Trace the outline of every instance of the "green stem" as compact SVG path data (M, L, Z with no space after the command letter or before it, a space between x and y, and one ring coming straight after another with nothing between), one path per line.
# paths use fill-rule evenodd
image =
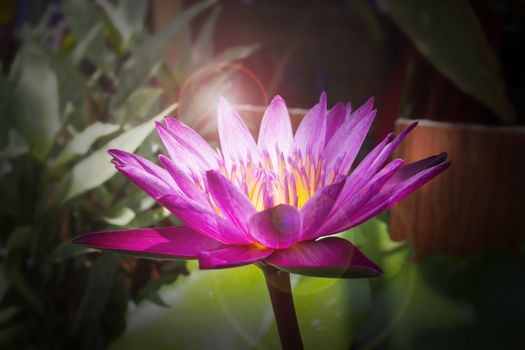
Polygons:
M302 350L303 346L294 305L289 273L278 270L270 266L264 266L262 269L264 273L274 313L281 343L283 350Z

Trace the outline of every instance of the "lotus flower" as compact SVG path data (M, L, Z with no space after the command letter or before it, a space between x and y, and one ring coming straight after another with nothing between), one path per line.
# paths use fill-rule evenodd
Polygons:
M216 151L202 138L179 120L168 117L155 125L169 156L159 155L161 167L134 154L118 150L109 150L116 168L185 224L179 227L148 228L90 233L75 238L76 243L96 248L158 258L197 259L201 269L225 268L255 263L267 264L284 271L314 276L349 278L375 276L382 270L349 241L333 235L356 226L391 207L447 168L446 154L431 157L404 166L402 159L389 160L394 150L416 123L410 126L396 137L391 133L352 170L354 162L375 116L372 98L352 113L350 104L338 104L328 111L324 92L319 101L305 116L294 135L285 102L277 95L264 113L257 143L241 118L225 99L220 100L218 112L218 127L221 149Z

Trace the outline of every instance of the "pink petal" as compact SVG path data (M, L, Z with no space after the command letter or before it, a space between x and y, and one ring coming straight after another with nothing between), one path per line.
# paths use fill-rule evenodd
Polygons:
M168 194L180 194L180 191L170 186L165 182L157 176L153 175L146 171L132 166L126 165L117 165L116 168L136 184L140 188L150 196L155 199L159 199L158 198Z
M270 249L264 249L248 245L246 246L231 246L220 249L201 252L198 257L199 261L199 267L202 269L213 269L235 267L250 264L264 259L274 252Z
M218 164L217 154L207 141L204 139L195 131L178 119L166 117L165 120L167 126L173 133L178 142L185 147L198 153L204 161L205 160L210 168L216 168Z
M438 155L433 156L405 165L398 170L389 180L385 185L383 189L384 190L404 181L428 168L432 167L439 164L443 162L447 159L448 153L444 152Z
M201 251L221 248L223 245L216 241L200 234L186 227L165 227L161 228L152 228L99 232L83 234L73 239L73 243L87 246L98 249L109 250L147 257L192 259L196 258Z
M211 170L206 173L207 184L210 192L215 203L220 210L223 216L227 217L232 222L236 224L239 229L249 236L248 224L251 217L256 213L256 209L248 198L235 186L227 179L217 171Z
M206 207L210 207L210 204L207 195L196 185L195 181L188 176L178 165L169 158L162 155L160 155L159 158L161 162L169 173L175 182L178 187L184 195L193 200Z
M340 182L327 186L318 191L310 198L309 198L300 211L302 224L301 236L300 240L309 240L311 235L318 231L321 225L326 219L331 211L344 185L345 181L340 181Z
M325 143L324 137L326 133L326 117L325 119L327 102L326 94L324 91L320 97L320 101L305 115L298 128L294 137L294 148L300 150L303 156L310 152L313 156L319 154L323 148Z
M145 171L159 178L172 187L176 189L179 188L166 170L146 159L137 155L124 151L116 149L111 149L107 151L113 158L112 162L117 166L131 166Z
M451 162L447 161L427 169L405 180L385 189L370 199L370 201L358 211L353 214L347 225L343 229L345 230L358 225L386 210L412 193L445 170L450 166Z
M355 169L350 174L347 179L341 194L338 199L338 202L341 203L345 201L356 192L372 177L376 174L382 163L379 165L378 157L389 143L393 134L394 133L389 133L381 143L379 144L369 153L365 157Z
M357 278L362 277L374 277L379 275L383 272L376 264L365 256L359 249L349 242L341 238L335 237L330 237L316 241L309 241L298 243L289 249L276 251L265 261L275 267L288 272L310 276L323 277Z
M286 158L290 152L293 144L293 134L291 122L285 102L279 95L276 95L266 110L262 120L258 140L258 145L261 151L267 151L273 161L274 165L278 165L277 156L278 158L277 150L283 153Z
M397 147L406 136L417 124L417 121L406 128L391 142L390 141L393 133L388 134L383 141L372 150L350 174L342 191L338 199L338 202L345 202L367 183L377 172L391 156Z
M396 159L390 163L373 177L370 181L357 191L353 196L349 197L346 201L342 202L337 201L337 204L333 207L332 211L320 229L315 233L310 235L311 239L343 231L347 229L352 219L359 210L375 195L379 192L384 185L402 165L404 161L401 159Z
M329 111L326 118L327 120L326 134L325 139L325 143L327 144L337 130L338 130L345 120L348 111L350 110L342 103L338 103Z
M327 169L333 169L340 163L340 168L339 173L346 174L350 169L362 145L370 127L375 117L376 111L372 111L373 103L373 98L370 98L367 102L351 115L334 134L326 146L324 155L328 158Z
M218 118L218 129L222 153L223 154L227 169L231 169L231 165L236 162L242 161L246 164L248 159L256 161L260 158L260 154L252 135L248 129L245 123L242 119L232 107L226 99L221 98L219 103Z
M220 216L213 211L189 199L178 196L168 195L158 199L158 201L172 213L189 227L202 234L210 237L224 244L246 244L253 243L239 229L228 220Z
M292 206L284 204L259 212L252 216L249 226L249 230L253 238L263 245L273 249L281 249L290 247L299 240L301 225L300 215L296 208Z
M157 121L156 126L158 134L162 141L171 159L178 164L189 175L196 174L198 175L204 173L206 170L217 167L217 162L211 162L207 157L203 155L201 150L194 148L195 145L185 141L183 137L187 135L178 135Z

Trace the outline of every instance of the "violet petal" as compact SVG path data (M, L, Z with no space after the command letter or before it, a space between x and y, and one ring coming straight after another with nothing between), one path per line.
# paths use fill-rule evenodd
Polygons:
M113 158L112 162L117 166L122 166L124 165L133 166L146 171L149 173L158 177L171 186L175 188L178 187L166 170L150 161L142 157L135 154L120 150L116 149L111 149L107 151Z
M427 169L417 174L406 180L388 188L382 191L369 200L361 209L353 213L348 222L341 230L346 230L362 223L388 209L418 189L450 166L451 162L448 161Z
M200 174L209 169L217 167L217 162L212 162L206 157L201 154L201 150L192 148L192 145L184 141L180 135L175 134L172 130L161 124L163 123L155 122L157 132L163 143L171 159L178 164L189 175L196 174Z
M180 195L181 193L179 189L176 189L170 186L160 178L146 171L133 166L125 165L117 165L116 169L122 173L136 184L140 188L150 196L155 199L167 194L173 194Z
M433 156L414 162L405 165L400 168L389 180L384 186L383 190L391 187L399 183L404 181L422 171L429 168L439 164L443 162L447 159L448 153L444 152L438 155Z
M309 198L300 211L302 222L302 227L300 240L307 240L311 239L311 235L315 234L329 215L344 185L345 181L344 180L325 187L318 191L310 198Z
M311 238L315 238L326 235L337 233L345 230L355 215L373 196L380 192L384 185L402 165L404 161L401 159L395 159L386 166L379 172L366 184L353 195L343 202L337 201L337 204L333 207L332 211L325 221L321 228L314 234L310 235Z
M198 255L199 263L199 267L202 269L213 269L235 267L254 263L264 259L271 255L273 251L269 249L260 248L252 246L231 246L214 250L203 251Z
M177 164L169 158L164 156L160 154L159 159L175 182L178 187L184 195L193 200L206 207L211 207L207 196L196 184L194 180L189 177L187 173L182 170Z
M324 137L326 133L326 109L327 101L326 94L324 91L320 97L320 101L311 109L307 113L302 120L298 128L294 137L294 148L300 150L303 156L307 154L307 152L313 155L317 155L321 153L325 143Z
M293 134L291 122L285 102L281 96L277 95L273 99L263 115L258 140L258 145L261 151L267 151L275 167L278 163L277 158L278 157L277 150L283 153L286 158L290 152L293 144Z
M214 150L206 140L202 138L199 134L178 119L166 117L165 120L167 127L172 131L175 138L187 149L192 150L198 153L202 159L206 161L211 168L215 168L218 164L217 155Z
M338 103L327 113L326 122L327 124L326 129L325 144L329 143L329 141L337 130L338 130L345 120L348 111L346 107L343 103Z
M185 224L194 230L204 235L206 235L224 244L248 244L253 242L247 238L244 233L228 220L220 216L215 212L189 199L177 196L167 195L158 199L158 201Z
M338 164L340 164L340 173L347 173L350 169L362 145L370 127L375 117L376 111L372 111L373 103L373 98L370 98L366 103L353 113L351 114L350 119L343 124L334 134L326 146L324 154L328 159L327 169L332 169Z
M296 208L285 204L281 204L257 213L251 217L249 228L251 236L264 246L274 249L281 249L290 247L299 240L301 225L300 215Z
M383 272L375 263L368 258L355 246L344 239L337 237L329 237L316 241L309 241L298 243L289 249L276 251L270 256L265 261L277 268L289 272L304 275L319 277L351 278L370 277L374 277L379 275Z
M218 130L222 153L223 154L227 169L231 168L232 162L243 161L246 165L248 160L257 161L260 157L259 151L253 137L242 118L238 114L232 107L227 100L221 97L219 104L218 115Z
M408 134L412 130L416 127L417 123L416 121L402 131L394 140L390 142L393 133L389 133L380 144L379 144L366 156L349 176L338 200L338 202L342 202L346 201L350 198L368 182L378 171L391 156L396 148L400 143Z
M73 243L87 246L98 249L110 250L143 257L192 259L197 258L200 251L220 248L225 246L220 243L210 238L196 232L187 227L175 227L151 228L99 232L89 233L81 235L73 239Z
M250 218L257 212L251 201L242 193L232 183L216 170L211 170L206 173L207 184L214 202L222 213L222 215L226 217L248 236L248 226Z

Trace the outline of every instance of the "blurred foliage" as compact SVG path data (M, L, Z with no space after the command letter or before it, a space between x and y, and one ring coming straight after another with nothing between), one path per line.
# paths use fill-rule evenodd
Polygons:
M373 279L329 279L292 275L294 298L305 349L495 349L521 349L525 343L525 338L520 330L525 321L525 304L522 297L525 292L525 255L480 254L469 258L436 257L415 263L409 244L390 241L386 224L378 219L374 219L341 235L352 241L384 268L383 276ZM222 270L199 271L193 262L189 267L191 274L160 290L159 294L169 307L165 309L147 300L130 309L127 319L128 325L125 334L111 345L111 350L130 349L259 349L279 349L278 335L262 272L254 266Z
M515 114L507 94L497 53L487 40L475 13L468 0L429 0L425 1L411 0L392 0L384 2L384 8L394 21L409 38L417 49L445 76L457 85L461 89L487 107L503 120L507 122L515 122Z
M230 62L249 56L257 45L230 48L216 55L212 38L220 9L216 5L196 36L190 29L190 21L213 5L214 1L198 2L154 34L144 28L147 0L66 0L44 13L39 23L20 28L20 48L8 73L0 72L0 219L3 229L0 235L0 348L102 349L111 342L114 349L175 348L278 348L278 337L262 273L253 266L217 271L199 271L194 264L155 262L106 253L96 254L68 242L74 235L90 231L168 224L167 213L115 171L106 150L113 147L135 151L152 160L160 145L150 136L154 122L177 107L169 104L191 90L193 101L186 101L184 120L206 135L215 127L204 117L214 98L230 88L228 77L236 68ZM306 348L355 349L519 348L525 341L519 327L524 323L524 283L525 261L523 256L479 255L464 260L441 257L414 263L409 246L389 240L386 224L376 219L342 235L363 249L386 271L381 278L369 280L343 280L293 276L295 301ZM420 2L389 1L387 10L420 50L439 69L455 83L504 118L512 117L498 66L465 1L454 7L431 1L432 12ZM365 1L356 1L357 9L378 41L383 36ZM165 63L162 57L176 38L179 46L177 60ZM126 334L114 342L127 325Z
M271 305L262 271L253 265L232 269L200 271L193 262L189 267L191 275L180 279L170 286L163 287L159 294L170 307L165 309L146 300L129 312L127 332L111 346L112 350L153 348L158 349L247 349L251 348L278 349L280 345ZM367 279L352 279L316 278L299 275L291 275L295 304L304 343L306 349L347 349L354 339L359 327L366 319L371 307L372 286ZM395 275L409 256L407 247L389 240L385 224L377 219L342 235L346 238L350 238L383 264L387 276Z
M201 1L181 12L158 32L150 33L144 26L148 5L148 0L93 1L65 0L50 7L35 25L26 24L19 32L19 50L7 74L0 72L0 210L0 348L79 349L102 349L125 329L125 315L130 297L136 301L147 299L163 304L156 292L163 284L174 281L179 274L187 272L184 264L152 262L109 254L87 254L89 250L72 245L69 239L83 232L128 227L145 227L168 222L167 213L122 176L117 176L106 150L113 148L135 151L153 160L159 147L157 140L149 137L155 121L174 110L173 97L193 70L212 62L228 63L245 57L255 50L254 46L232 48L216 55L212 44L217 8L208 17L196 40L187 42L182 52L198 53L189 61L182 53L173 64L178 67L174 72L162 59L174 40L191 36L190 22L213 5L214 1Z

